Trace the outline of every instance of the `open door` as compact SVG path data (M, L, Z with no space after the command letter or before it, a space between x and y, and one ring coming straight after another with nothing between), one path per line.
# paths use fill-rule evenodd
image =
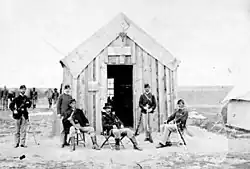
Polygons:
M133 87L132 82L133 84L133 66L131 65L108 65L108 72L107 70L108 76L108 94L110 99L113 104L113 108L116 114L124 124L124 126L129 127L133 127Z

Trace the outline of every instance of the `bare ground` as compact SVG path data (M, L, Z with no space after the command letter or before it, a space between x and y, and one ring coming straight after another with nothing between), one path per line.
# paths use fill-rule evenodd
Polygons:
M28 132L27 141L28 148L13 148L13 140L14 122L10 117L10 112L0 112L2 116L0 120L0 168L74 168L91 168L95 169L104 168L110 169L131 168L137 169L178 168L193 168L230 168L245 169L250 168L250 141L246 138L240 139L228 138L224 135L219 135L200 128L195 126L190 127L191 132L196 135L193 138L186 137L188 148L188 150L184 150L183 146L176 146L160 149L155 149L157 141L160 137L160 133L154 133L154 143L152 144L143 141L144 135L142 134L137 137L140 145L144 150L140 152L133 150L130 142L127 138L123 142L126 148L119 151L110 150L107 146L99 151L92 150L90 138L86 135L87 143L86 147L79 145L75 152L71 152L69 148L60 148L59 137L50 137L52 122L52 117L47 115L31 116L32 130L35 132L36 138L39 141L40 145L36 145L32 136L32 132ZM40 108L32 112L46 112L49 110L42 108ZM102 136L98 136L98 141L100 145L104 139ZM27 156L22 161L18 158L23 155ZM178 140L177 136L173 134L173 140Z

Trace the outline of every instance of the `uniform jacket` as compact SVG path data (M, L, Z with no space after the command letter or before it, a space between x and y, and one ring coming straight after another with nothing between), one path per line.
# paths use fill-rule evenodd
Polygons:
M147 111L143 108L148 104L150 109L151 107L152 109L152 111L148 113L153 113L156 107L156 102L155 97L152 93L148 93L148 94L145 93L141 95L139 101L139 107L141 108L141 112L145 114L146 112Z
M20 119L23 115L25 119L29 119L28 111L27 109L31 107L31 102L29 98L25 95L21 95L20 93L20 95L13 99L13 101L11 102L9 107L11 111L17 110L18 113L17 114L13 114L13 118L16 119Z
M2 98L4 99L8 99L9 92L8 89L4 89L3 91L2 89Z
M66 116L63 114L66 114L64 113L70 109L69 105L70 101L72 98L72 96L64 93L61 95L60 96L57 103L57 114L59 114L63 116Z
M71 109L67 111L71 112L71 116L70 117L69 119L74 121L75 124L80 124L81 127L85 127L89 125L89 121L88 120L85 116L83 111L81 109L77 109L73 110ZM69 114L70 114L70 113L66 113Z
M59 96L59 93L57 92L53 92L52 97L53 100L57 101Z
M33 99L37 100L38 95L37 91L32 91L34 90L30 91L30 98Z
M185 127L186 129L186 122L188 118L188 111L185 107L184 109L175 109L175 112L168 118L167 123L168 123L175 119L178 126L182 131Z
M104 110L102 113L102 121L103 131L107 131L108 133L112 128L113 130L113 125L117 125L116 126L119 130L121 127L121 125L123 125L120 119L113 113L107 114Z

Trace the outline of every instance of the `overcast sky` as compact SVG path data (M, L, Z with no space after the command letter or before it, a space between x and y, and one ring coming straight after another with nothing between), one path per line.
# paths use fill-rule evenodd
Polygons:
M119 12L123 12L139 26L146 31L174 55L181 60L178 77L179 85L230 85L241 79L248 74L247 69L250 62L250 0L244 0L10 0L9 0L0 0L0 86L7 85L10 87L17 87L21 84L25 84L29 87L58 87L62 80L62 70L59 61L92 34L115 17Z

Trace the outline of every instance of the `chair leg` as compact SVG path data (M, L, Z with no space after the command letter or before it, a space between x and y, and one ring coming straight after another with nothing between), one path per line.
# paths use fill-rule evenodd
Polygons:
M78 147L79 141L79 136L77 132L76 137L76 141Z
M107 143L105 142L109 142L108 141L111 136L107 136L109 137L105 137L105 141L103 143L100 148L101 148Z

